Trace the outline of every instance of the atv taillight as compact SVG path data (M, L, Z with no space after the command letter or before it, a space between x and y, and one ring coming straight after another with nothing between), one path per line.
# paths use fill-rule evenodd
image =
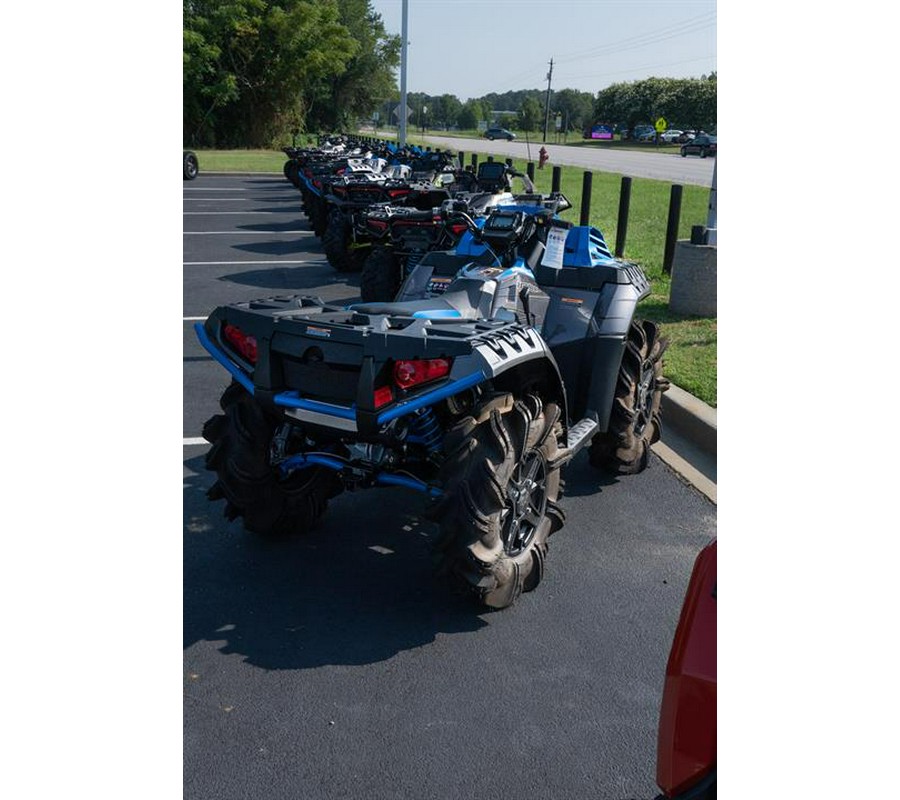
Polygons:
M393 375L394 381L399 388L405 389L447 376L450 371L452 360L443 358L424 360L409 360L397 361L394 366Z
M245 333L235 326L229 324L224 327L223 334L225 338L234 348L239 354L252 364L256 364L258 355L257 350L257 343L256 338Z
M450 231L455 235L460 235L467 230L467 226L463 223L455 224L450 226Z
M408 189L391 189L386 192L391 198L395 198L407 195L411 191Z
M368 219L366 224L370 228L375 231L383 232L387 229L388 223L382 220Z
M382 386L374 390L374 407L377 409L393 401L393 392L390 386Z

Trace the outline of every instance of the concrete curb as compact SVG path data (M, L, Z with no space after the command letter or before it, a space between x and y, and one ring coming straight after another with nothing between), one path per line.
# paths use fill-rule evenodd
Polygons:
M707 497L713 504L717 504L717 414L716 410L679 387L672 385L662 398L663 433L662 440L653 445L653 452L686 483Z
M675 385L670 385L670 389L662 395L662 406L664 426L670 425L696 444L700 449L714 457L717 452L717 410Z

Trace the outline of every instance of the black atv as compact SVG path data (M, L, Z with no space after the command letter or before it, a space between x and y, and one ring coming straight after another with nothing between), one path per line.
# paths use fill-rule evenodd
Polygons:
M365 223L364 212L374 206L395 205L429 211L451 197L442 184L391 177L383 173L343 175L331 181L323 192L327 205L327 223L322 238L322 242L326 257L333 268L340 272L360 271L372 248L372 234Z
M328 198L331 182L338 179L344 174L357 172L372 173L371 167L366 166L358 156L336 158L331 156L323 160L319 156L300 161L297 174L302 198L301 209L307 216L316 236L323 237L327 226L330 209Z
M650 294L647 279L637 265L612 258L599 230L555 220L552 210L494 210L479 229L467 214L447 209L448 221L462 220L490 251L493 265L446 263L441 253L429 253L409 275L396 302L361 303L343 309L303 295L276 297L218 307L196 331L204 347L234 378L220 400L223 413L208 420L202 434L212 444L205 463L218 477L208 494L211 500L225 500L225 516L262 535L283 535L307 531L341 490L398 485L423 492L430 500L426 515L440 526L434 546L439 569L487 607L504 608L541 583L551 534L563 527L561 468L588 444L593 465L619 473L636 473L647 467L650 445L661 436L660 401L666 387L661 360L665 345L653 323L632 319L638 301Z
M426 252L448 250L457 246L462 260L460 266L483 251L484 245L475 241L471 233L460 243L467 230L466 224L459 221L449 223L438 207L426 210L389 206L376 206L358 215L358 225L366 227L372 248L363 265L360 283L361 297L364 302L390 300L394 298L402 282ZM451 172L452 182L443 186L450 196L454 207L476 218L485 217L493 207L524 203L562 211L572 206L561 194L543 195L534 193L534 186L528 176L500 162L482 162L476 175L466 170ZM513 195L512 177L521 178L526 192Z

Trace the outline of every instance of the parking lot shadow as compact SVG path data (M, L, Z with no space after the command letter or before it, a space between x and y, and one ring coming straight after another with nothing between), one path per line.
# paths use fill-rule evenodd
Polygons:
M202 640L221 642L220 652L240 654L247 662L270 670L314 668L325 665L364 665L386 660L400 652L431 644L438 634L472 632L486 625L476 606L433 579L429 546L433 534L416 516L422 502L419 496L401 489L378 489L336 497L312 534L273 542L245 531L239 521L228 523L222 515L223 501L210 503L204 495L213 478L201 456L185 461L184 498L184 647Z
M565 495L571 497L600 495L604 487L611 486L619 482L619 478L591 466L588 459L588 452L586 447L563 469L563 476L565 483Z
M289 256L299 254L314 254L319 257L323 255L322 247L318 239L313 236L304 236L294 239L271 242L265 242L238 244L233 245L232 249L245 252L273 256Z
M345 285L349 288L357 289L359 285L359 274L338 274L331 266L327 264L308 264L234 273L221 276L218 280L239 284L277 290L297 290L314 289L321 290L323 286L339 284ZM358 298L358 293L352 298Z
M236 226L235 230L242 230L260 232L267 232L280 233L299 230L297 229L310 230L308 222L304 218L284 222L272 223L251 224Z

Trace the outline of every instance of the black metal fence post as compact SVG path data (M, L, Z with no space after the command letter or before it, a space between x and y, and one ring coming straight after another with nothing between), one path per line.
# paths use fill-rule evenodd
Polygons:
M559 192L561 183L561 166L554 166L552 170L552 177L551 192Z
M532 182L535 180L535 165L533 161L528 161L526 171L529 178Z
M472 153L471 158L471 163L473 171L477 173L478 159L478 153Z
M663 269L666 274L671 274L672 265L680 218L683 187L676 184L671 186L669 212L668 217L663 264Z
M583 175L583 180L579 226L585 226L589 225L591 201L592 197L592 173L586 170Z
M511 168L513 167L513 160L510 156L505 159L505 163Z
M465 155L464 151L459 150L457 158L458 158L458 165L460 170L464 169L465 163L464 164Z
M615 250L615 257L621 257L624 255L627 232L630 204L632 181L631 177L623 177L621 183L617 225L617 230Z

